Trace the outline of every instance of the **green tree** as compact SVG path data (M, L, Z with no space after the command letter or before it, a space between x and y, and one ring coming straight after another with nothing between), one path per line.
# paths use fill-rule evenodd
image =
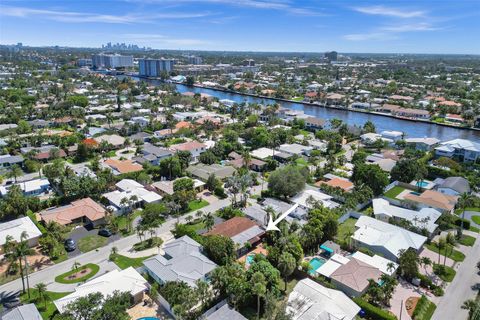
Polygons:
M203 216L203 223L204 223L207 230L208 231L210 231L213 227L215 223L215 219L213 215L210 213L208 213Z
M251 283L252 289L252 293L257 296L257 319L261 318L260 317L260 299L265 296L267 290L266 285L265 277L262 273L258 272L255 272L252 276L250 283Z
M233 261L235 257L235 245L231 239L227 237L220 235L212 235L204 238L203 246L206 254L210 259L220 265L225 265Z
M374 123L369 120L364 124L363 128L366 133L374 133L376 132L376 128L374 124Z
M277 267L284 279L285 286L284 289L285 293L287 289L287 284L288 278L295 270L296 266L297 268L297 263L295 259L290 253L286 252L284 252L279 258Z
M418 274L419 258L417 253L414 249L410 248L406 250L402 249L401 251L400 249L398 262L399 264L399 270L402 276L408 280L410 280L417 276Z
M17 183L17 178L23 175L23 171L22 170L18 165L14 164L8 170L5 176L8 178L14 178L15 183Z
M388 185L389 181L388 175L377 165L361 164L357 164L354 168L353 173L351 178L355 185L359 186L363 184L369 186L372 190L375 196L377 196L383 193L384 188Z
M296 194L300 191L304 189L307 178L307 174L303 173L299 167L293 166L286 166L276 170L270 174L268 181L268 188L274 193L280 196L287 198L292 196Z
M37 290L38 298L44 302L44 309L46 309L48 296L47 292L47 288L45 284L41 282L34 286Z

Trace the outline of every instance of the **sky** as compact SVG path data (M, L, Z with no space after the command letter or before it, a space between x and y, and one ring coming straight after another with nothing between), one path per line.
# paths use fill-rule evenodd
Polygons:
M480 54L480 0L474 0L306 0L300 1L286 0L79 0L0 0L0 44L13 44L19 42L32 46L47 46L98 47L108 42L123 42L160 49L243 51L322 52L333 50L351 53L441 53Z

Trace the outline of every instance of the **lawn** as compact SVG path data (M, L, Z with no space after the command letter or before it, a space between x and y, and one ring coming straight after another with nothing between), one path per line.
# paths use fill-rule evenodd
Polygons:
M428 300L425 296L422 296L420 300L418 302L414 311L413 315L413 319L418 320L430 320L436 308L436 305L432 302Z
M95 235L90 235L83 238L78 241L78 247L80 251L84 253L98 248L104 246L108 243L108 238L104 237L94 234Z
M405 190L406 189L398 186L396 186L385 192L385 194L384 195L389 198L391 199L395 199L399 194Z
M308 162L303 158L298 158L295 160L296 164L296 165L301 166L308 166Z
M84 265L60 275L55 278L55 281L59 283L68 284L82 282L94 276L99 270L99 266L95 264L90 263L85 265ZM88 269L87 268L91 270L91 272L79 278L73 279L68 279L68 276L72 275L82 270Z
M188 205L188 210L187 212L195 211L209 205L209 204L206 200L202 199L200 200L194 200L189 202Z
M28 295L29 294L25 293L20 296L20 300L25 304L30 303L34 303L41 314L43 319L51 319L57 311L53 301L61 298L71 293L69 292L56 292L46 291L48 298L45 305L45 302L39 298L37 289L30 289L30 294L32 298L28 299Z
M119 254L115 254L110 257L110 260L114 262L121 270L125 269L129 267L138 268L142 266L142 262L148 258L152 257L150 256L134 258L127 257Z
M127 219L126 215L121 215L116 218L118 222L118 226L119 230L123 230L127 228ZM132 219L132 221L136 219L135 218L141 215L142 211L141 210L137 210L131 213Z
M461 252L457 250L453 249L452 251L448 250L448 254L447 257L453 260L458 262L462 262L465 258L465 255ZM438 249L433 243L431 244L426 244L425 246L430 250L434 252L438 253ZM445 254L444 253L444 250L442 250L441 255Z
M475 222L475 223L480 225L480 215L474 215L472 216L471 217L472 221Z
M353 218L349 218L344 222L340 224L339 223L337 236L336 238L338 243L345 243L347 238L355 231L355 224L358 220Z
M433 266L434 273L439 276L441 280L448 282L452 282L456 274L456 272L453 268L446 266L435 264Z
M299 102L304 100L304 97L295 97L290 100L294 101Z
M463 245L468 246L473 246L476 240L476 238L472 236L466 235L462 235L462 237L458 242Z
M465 208L465 211L475 212L479 212L480 214L480 208L474 207L469 207ZM460 215L464 212L463 211L462 209L456 209L455 212L455 214Z

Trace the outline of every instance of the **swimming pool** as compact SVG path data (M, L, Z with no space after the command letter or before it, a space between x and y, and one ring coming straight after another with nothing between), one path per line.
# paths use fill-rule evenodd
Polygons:
M417 181L416 186L419 187L424 188L430 185L428 184L430 183L423 181Z
M310 268L309 273L310 275L314 275L316 270L322 266L326 261L325 259L321 258L314 258L308 263L310 264Z
M252 255L247 255L246 260L249 265L253 263L254 261L254 257L256 256Z
M153 317L143 317L141 318L136 319L138 320L160 320L159 318Z
M415 195L417 196L420 196L420 194L421 193L417 192L412 191L412 192L409 193Z

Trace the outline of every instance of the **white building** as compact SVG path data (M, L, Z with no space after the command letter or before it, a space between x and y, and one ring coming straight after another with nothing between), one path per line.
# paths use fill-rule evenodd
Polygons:
M102 196L109 201L111 207L116 214L122 214L127 211L129 206L123 204L123 199L131 200L131 207L137 207L141 206L145 204L155 203L159 202L162 198L160 195L152 191L147 190L140 184L133 180L129 179L123 179L116 184L117 190L105 194Z
M32 247L38 245L38 240L42 234L41 232L34 223L29 217L23 217L11 221L5 222L0 224L0 246L3 246L6 242L8 236L12 237L14 241L20 242L22 233L26 232L27 236L26 241L28 241L29 246Z
M447 157L451 158L453 157L457 157L465 162L474 162L480 159L480 143L479 143L464 139L456 139L448 141L442 143L437 147L435 148L435 152L436 156L441 157Z
M288 298L287 313L290 314L293 320L331 319L354 320L361 308L358 306L342 292L334 289L327 288L308 278L299 281L290 294Z

